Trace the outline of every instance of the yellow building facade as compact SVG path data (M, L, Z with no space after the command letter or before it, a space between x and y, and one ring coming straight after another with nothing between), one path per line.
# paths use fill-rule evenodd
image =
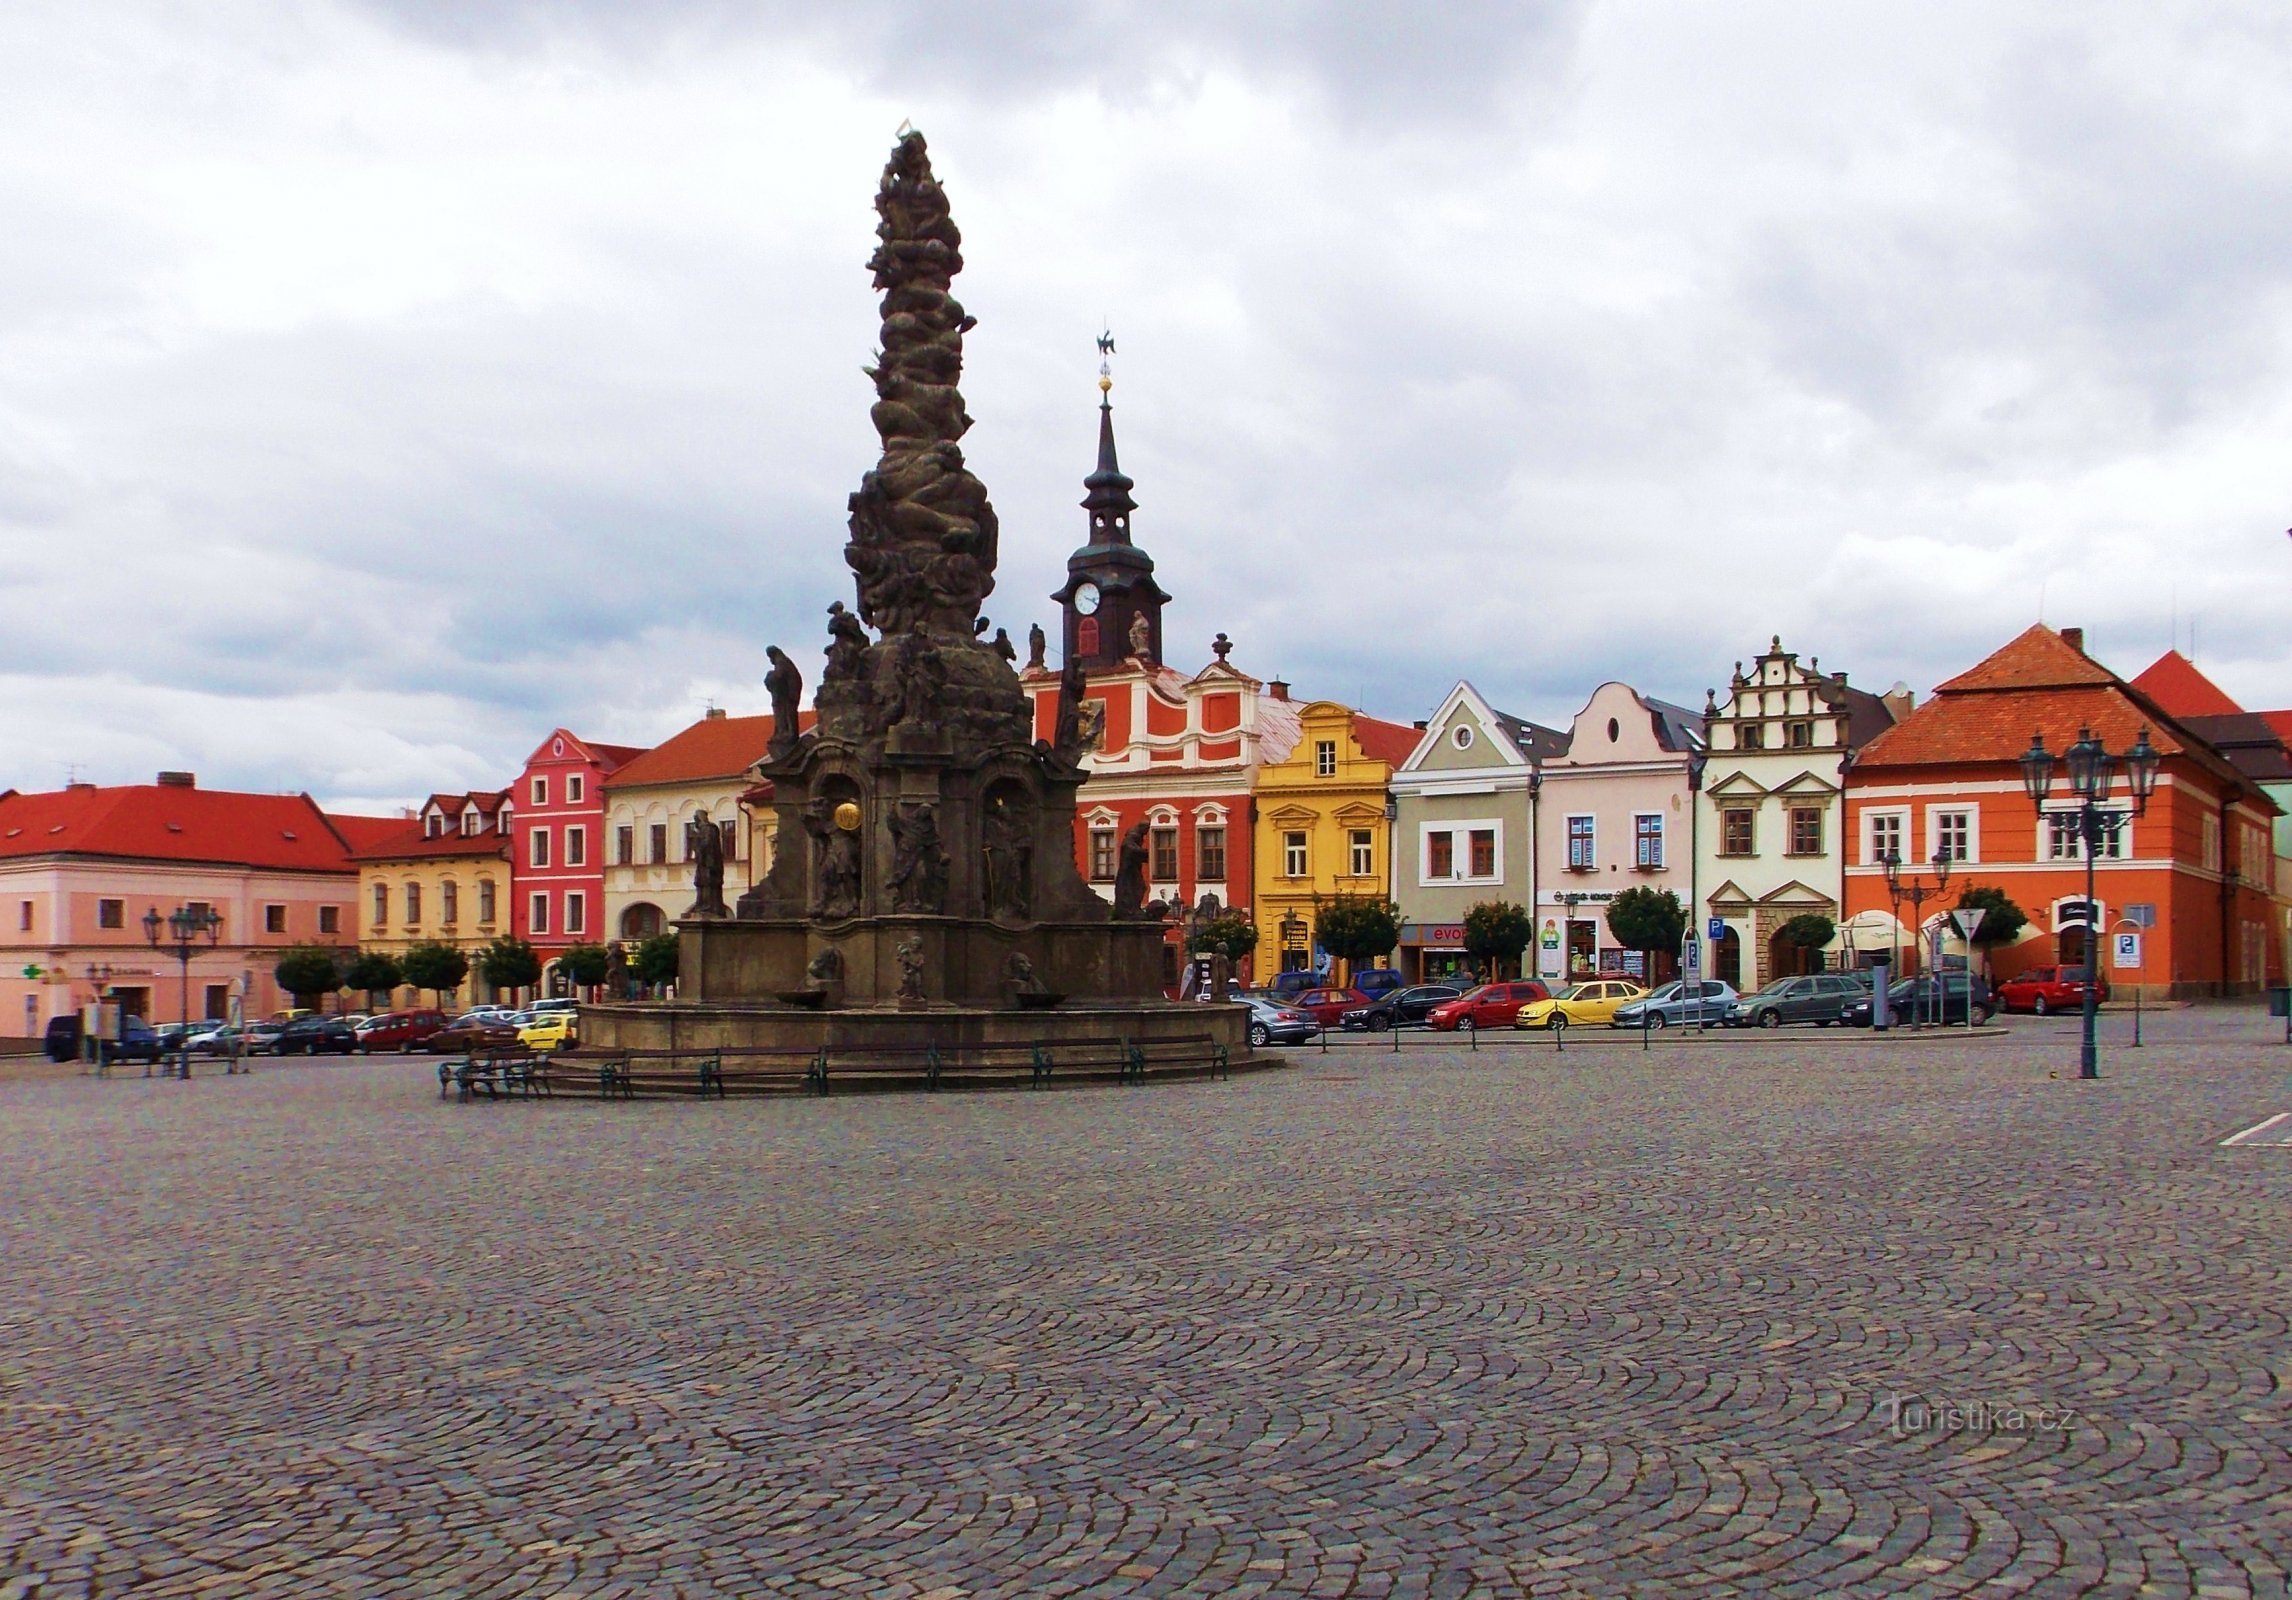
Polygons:
M1304 704L1299 713L1301 735L1285 759L1258 767L1253 788L1253 915L1260 937L1251 980L1266 984L1277 972L1318 967L1324 963L1313 942L1317 903L1337 896L1392 897L1390 785L1391 774L1415 748L1420 730L1370 717L1333 701Z
M459 997L472 1002L485 996L486 986L476 967L478 952L511 929L510 809L506 792L432 796L403 830L354 853L360 875L355 928L358 949L402 958L414 944L432 942L454 946L470 958L472 968ZM389 998L392 1007L402 1009L431 1005L433 995L404 986Z

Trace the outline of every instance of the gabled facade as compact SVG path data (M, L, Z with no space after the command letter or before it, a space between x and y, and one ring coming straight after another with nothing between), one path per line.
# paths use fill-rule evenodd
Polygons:
M1393 897L1403 913L1398 965L1413 982L1463 977L1472 970L1462 942L1464 917L1474 904L1503 901L1531 908L1537 899L1532 815L1541 763L1566 752L1566 735L1493 709L1470 683L1460 681L1424 725L1414 749L1390 778L1395 816L1395 876Z
M1853 857L1847 869L1849 919L1859 946L1881 939L1915 964L1922 931L1945 915L1968 882L1998 886L2029 916L2018 943L1990 951L1990 969L2001 978L2036 964L2082 964L2090 940L2146 922L2140 968L2107 972L2114 990L2176 996L2252 992L2277 965L2271 833L2278 809L2264 792L2156 702L2085 653L2082 631L2033 626L1968 672L1939 685L1930 700L1869 744L1849 771L1847 811ZM2121 780L2109 805L2129 819L2096 860L2093 905L2086 902L2084 848L2071 823L2077 806L2060 782L2040 814L2024 788L2018 760L2038 733L2058 755L2089 727L2114 754L2130 748L2144 728L2164 759L2148 812L2135 818ZM1883 857L1899 852L1906 877L1930 883L1937 849L1952 861L1951 886L1919 912L1888 894Z
M514 814L512 934L533 944L544 962L544 986L550 988L555 954L572 945L601 942L607 935L604 908L603 781L643 752L637 748L585 741L560 727L536 748L512 790Z
M509 790L431 795L414 814L385 836L352 852L359 871L357 941L360 949L402 957L416 943L442 943L464 951L473 967L463 990L475 999L490 992L475 964L478 952L508 930L511 907L511 832L516 810ZM407 986L390 999L397 1006L427 1005L433 997Z
M1691 914L1697 898L1693 879L1695 814L1689 777L1704 748L1701 717L1612 680L1595 691L1571 724L1566 751L1542 763L1534 822L1537 889L1535 911L1537 976L1570 981L1607 970L1662 977L1676 967L1675 953L1658 953L1649 973L1640 952L1625 950L1606 923L1606 907L1626 888L1671 889Z
M1782 648L1778 636L1746 671L1737 661L1725 701L1709 693L1704 713L1708 744L1696 819L1696 878L1702 901L1693 921L1707 935L1712 920L1723 927L1706 954L1706 971L1747 991L1836 959L1846 942L1841 932L1822 954L1777 940L1778 931L1795 917L1818 914L1837 925L1844 919L1846 851L1843 847L1845 773L1857 750L1893 724L1897 708L1908 710L1908 691L1892 699L1850 687L1844 673L1827 674Z
M702 719L624 765L605 780L604 939L634 943L664 932L693 904L690 828L703 817L722 835L726 902L734 902L768 872L777 826L768 783L760 786L753 770L768 752L775 721L770 715L734 717L713 709Z
M285 947L306 942L348 947L354 942L357 876L351 850L399 824L392 819L328 816L306 795L247 794L199 789L191 773L163 773L156 784L102 787L84 783L45 793L0 792L0 1034L36 1037L50 1020L106 998L155 1023L228 1015L234 1003L249 1017L265 1016L290 1003L275 984L274 967ZM171 951L152 948L141 919L189 905L210 907L223 919L216 944L195 949L186 976Z
M1370 717L1335 702L1317 701L1298 710L1299 737L1286 758L1259 766L1254 794L1256 875L1252 912L1260 937L1253 971L1258 982L1279 971L1326 967L1327 958L1313 939L1318 902L1337 895L1387 897L1391 892L1392 813L1389 809L1391 776L1417 746L1419 730Z

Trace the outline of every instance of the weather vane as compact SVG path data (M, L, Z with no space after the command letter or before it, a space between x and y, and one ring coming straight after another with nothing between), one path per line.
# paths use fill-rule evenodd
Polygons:
M1110 328L1102 325L1102 332L1096 337L1096 346L1102 358L1099 369L1099 386L1103 394L1111 390L1111 370L1108 358L1115 353L1115 343Z

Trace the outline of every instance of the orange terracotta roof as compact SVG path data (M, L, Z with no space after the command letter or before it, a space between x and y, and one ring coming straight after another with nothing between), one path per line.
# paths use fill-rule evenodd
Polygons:
M417 819L359 819L391 823L387 831L352 848L351 859L355 862L401 861L422 859L507 858L510 835L496 830L472 836L464 836L455 827L435 836L426 835L424 821Z
M409 823L402 817L376 817L353 814L328 814L328 820L350 851L355 854L394 836Z
M2132 685L2176 717L2236 715L2244 710L2177 650L2168 651L2132 680Z
M649 751L643 752L605 781L609 789L738 778L766 755L775 723L770 715L704 717ZM811 727L814 717L808 712L800 714L800 726Z
M1352 721L1353 736L1366 756L1396 768L1408 759L1423 736L1423 731L1413 727L1389 722L1356 712Z
M2048 748L2059 755L2089 726L2111 750L2124 750L2148 727L2152 744L2164 754L2186 753L2192 746L2175 736L2177 731L2116 686L2106 685L1967 693L1941 692L1878 737L1855 758L1855 772L1892 766L2000 763L2017 761L2030 745L2033 734L2042 732Z
M2270 727L2288 742L2292 742L2292 710L2278 710L2258 713Z
M286 871L343 872L351 870L348 840L308 795L250 794L167 785L101 787L85 785L47 793L12 793L0 798L0 858L68 854L247 866ZM349 819L357 833L360 824L393 819Z
M2052 688L2107 684L2117 681L2113 674L2043 624L2035 624L1976 666L1936 687L1936 694L1958 691Z

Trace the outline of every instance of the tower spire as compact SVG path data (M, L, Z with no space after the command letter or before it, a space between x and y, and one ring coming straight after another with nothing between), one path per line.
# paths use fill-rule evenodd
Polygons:
M1095 470L1084 480L1087 493L1082 506L1091 513L1091 545L1129 545L1129 518L1136 505L1129 494L1134 482L1119 469L1112 422L1110 392L1113 385L1109 358L1114 352L1114 341L1109 329L1098 336L1097 346L1101 354L1098 383L1101 394L1098 452Z
M1053 597L1064 610L1066 654L1090 670L1103 670L1133 659L1152 665L1160 663L1161 607L1168 597L1153 580L1153 561L1131 541L1132 481L1119 468L1111 414L1113 335L1105 330L1098 337L1100 406L1098 451L1095 469L1084 479L1090 528L1087 542L1069 557L1067 582Z

